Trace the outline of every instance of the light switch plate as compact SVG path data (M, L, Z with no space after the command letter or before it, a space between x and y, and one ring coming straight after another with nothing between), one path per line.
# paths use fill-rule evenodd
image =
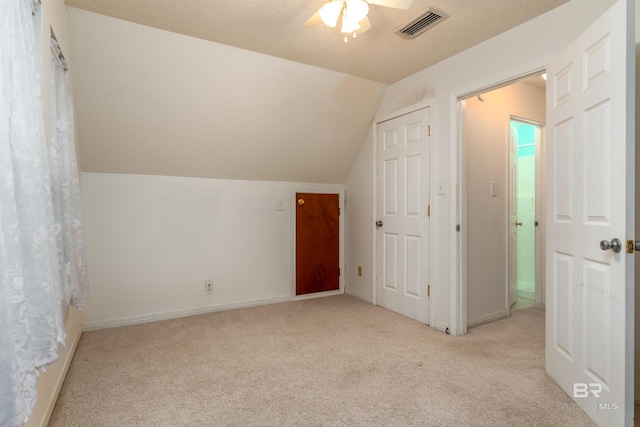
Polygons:
M446 180L438 180L436 184L436 194L439 195L446 195L447 191L447 185Z

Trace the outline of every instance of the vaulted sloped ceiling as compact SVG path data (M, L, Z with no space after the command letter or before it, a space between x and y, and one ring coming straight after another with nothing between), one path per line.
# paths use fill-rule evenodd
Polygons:
M546 12L569 0L414 0L407 11L371 4L369 12L372 29L345 44L338 28L330 28L323 24L311 29L303 29L304 22L329 0L65 0L66 5L145 25L341 72L384 83L391 84ZM429 9L434 8L450 16L415 39L408 40L395 35L393 31Z
M345 45L338 31L322 25L306 30L301 24L328 0L232 0L64 0L69 7L71 58L77 106L77 123L82 171L147 174L219 178L344 183L388 85L562 4L568 0L414 0L409 10L404 11L371 5L372 29ZM392 33L394 29L432 6L451 16L414 40L405 40Z
M195 177L329 183L343 183L386 90L387 85L357 77L157 29L69 7L72 69L76 100L78 134L82 170L92 172L150 174Z

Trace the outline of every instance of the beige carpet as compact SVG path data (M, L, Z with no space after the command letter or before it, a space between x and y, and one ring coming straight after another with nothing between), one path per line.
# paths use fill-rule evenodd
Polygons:
M560 408L572 401L544 373L544 310L538 307L516 311L512 317L472 328L466 337L452 337L407 318L348 296L339 296L222 312L173 320L83 333L49 426L495 426L593 426L583 411Z

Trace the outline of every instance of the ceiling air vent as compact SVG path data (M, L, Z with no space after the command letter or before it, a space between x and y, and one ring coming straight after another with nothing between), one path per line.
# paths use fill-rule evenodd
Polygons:
M449 15L429 7L429 10L413 19L405 25L397 29L394 33L406 38L414 38L421 34L425 31L448 17Z

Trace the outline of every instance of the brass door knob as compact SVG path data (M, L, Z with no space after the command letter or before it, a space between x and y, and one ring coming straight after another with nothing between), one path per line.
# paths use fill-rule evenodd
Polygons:
M518 226L523 226L523 222L516 222L515 224L516 228Z
M298 204L301 206L305 204L305 200L301 198L299 199L298 200Z

